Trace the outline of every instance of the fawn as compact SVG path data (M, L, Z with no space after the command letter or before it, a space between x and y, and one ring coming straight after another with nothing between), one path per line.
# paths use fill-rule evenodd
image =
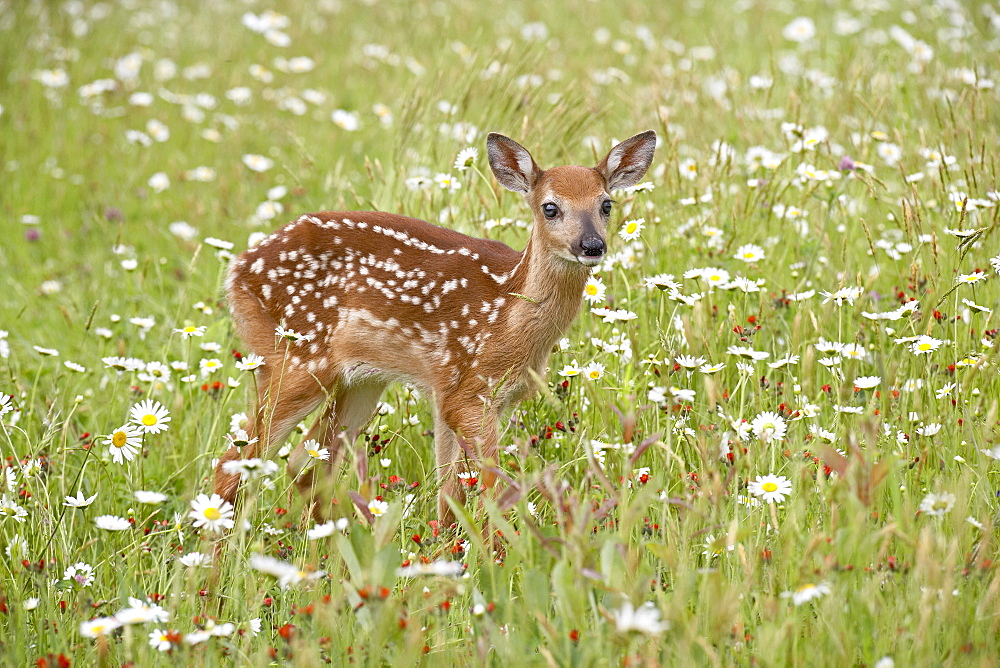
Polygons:
M601 261L606 251L605 233L612 208L611 191L637 184L652 162L656 133L648 130L616 145L595 167L561 166L542 171L524 146L493 132L487 138L488 160L501 186L523 195L533 214L533 225L527 247L520 253L497 241L475 238L416 219L380 212L326 212L302 215L232 261L225 285L236 331L247 347L266 361L257 371L257 402L247 430L252 442L242 448L230 447L216 467L214 489L224 500L235 501L240 476L224 472L223 462L247 457L287 438L295 426L323 404L323 411L307 435L329 449L332 467L342 446L352 443L371 419L383 390L391 381L411 382L433 396L436 409L434 433L439 490L438 513L443 524L452 520L447 497L463 504L466 494L457 473L464 472L471 444L479 454L483 487L494 493L500 417L534 389L535 380L543 374L552 348L578 314L590 269ZM300 445L289 458L289 471L303 491L311 491L313 468L301 476L311 457Z

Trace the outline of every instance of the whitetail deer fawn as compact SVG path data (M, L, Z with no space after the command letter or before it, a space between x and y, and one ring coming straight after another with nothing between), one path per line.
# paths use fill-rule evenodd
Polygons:
M215 471L215 492L233 502L240 478L222 470L225 461L250 457L287 438L297 424L322 404L326 406L307 436L330 450L332 464L340 447L353 442L371 419L382 392L391 381L411 382L433 395L436 407L434 435L439 488L438 511L443 523L452 518L446 497L464 503L464 489L458 476L469 457L460 440L473 445L480 454L483 486L493 489L501 414L532 391L535 378L543 374L552 347L576 317L590 269L601 261L606 251L605 233L612 207L611 190L636 185L650 165L657 137L649 130L616 145L596 167L563 166L541 171L525 147L495 132L487 138L488 159L501 186L524 195L535 219L525 251L519 253L500 242L475 238L419 220L381 212L326 212L301 216L238 257L232 263L225 286L237 332L247 346L267 362L257 371L257 402L247 431L258 443L228 449ZM290 457L289 470L303 488L310 486L312 475L300 475L310 458L301 446ZM280 326L305 336L294 343L275 334Z

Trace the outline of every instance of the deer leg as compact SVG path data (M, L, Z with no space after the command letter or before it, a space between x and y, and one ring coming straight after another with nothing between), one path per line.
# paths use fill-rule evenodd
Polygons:
M326 480L324 493L328 495L332 486L333 470L343 458L345 446L351 446L371 419L377 404L387 384L383 381L362 381L338 388L333 398L311 429L305 440L314 439L329 451L329 460L324 467ZM315 494L315 472L319 462L312 462L309 454L301 444L289 458L288 473L293 476L299 489L310 494Z
M271 371L258 377L258 397L256 410L247 431L251 439L258 438L258 442L246 446L242 449L231 447L224 453L216 467L214 492L230 503L235 503L240 477L223 471L223 464L228 461L253 457L258 452L267 453L271 445L286 439L298 423L317 407L324 399L324 384L313 375L303 370L287 369L280 372Z
M471 473L470 469L495 466L497 462L498 432L497 417L490 411L484 411L481 404L465 405L463 409L442 417L440 410L435 423L435 437L438 477L441 483L438 502L439 520L441 526L449 526L454 520L454 516L447 502L448 497L459 503L465 502L468 483L459 477L459 473ZM487 488L492 488L495 481L495 474L489 470L483 470L479 476Z

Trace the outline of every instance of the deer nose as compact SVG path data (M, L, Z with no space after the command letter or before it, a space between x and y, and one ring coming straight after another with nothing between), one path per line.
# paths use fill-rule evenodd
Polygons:
M582 239L580 243L584 255L590 257L600 257L605 253L606 247L605 241L601 238L597 236L589 236Z

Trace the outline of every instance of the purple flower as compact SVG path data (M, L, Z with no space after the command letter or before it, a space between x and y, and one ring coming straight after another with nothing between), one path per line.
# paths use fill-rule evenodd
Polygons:
M838 170L847 171L851 171L857 168L854 162L851 157L844 155L840 160L838 166Z

